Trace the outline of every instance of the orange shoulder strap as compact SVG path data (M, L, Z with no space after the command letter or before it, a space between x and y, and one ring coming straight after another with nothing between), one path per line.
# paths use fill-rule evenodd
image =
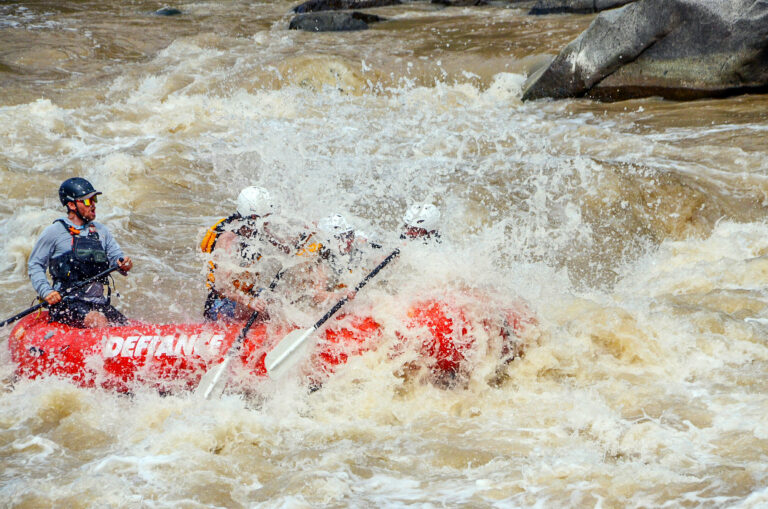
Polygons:
M322 244L318 242L310 242L315 233L310 233L306 238L302 239L296 247L297 248L296 253L297 256L308 256L317 252L323 248Z
M223 218L218 221L212 226L208 229L200 245L202 251L207 253L211 252L214 246L216 240L220 232L218 228L227 218Z

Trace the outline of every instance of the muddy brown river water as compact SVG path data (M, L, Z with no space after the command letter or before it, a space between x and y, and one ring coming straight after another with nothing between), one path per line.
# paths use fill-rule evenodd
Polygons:
M9 507L761 507L768 505L768 223L768 96L746 96L681 103L652 98L607 104L583 100L520 102L524 79L588 26L592 16L528 16L524 8L445 8L422 2L372 10L388 20L361 32L315 34L287 30L292 2L188 2L175 4L182 16L153 16L164 3L103 1L0 3L0 318L11 316L34 302L25 262L40 231L61 214L56 192L62 179L83 175L104 193L97 212L136 264L128 278L117 277L118 307L130 317L153 322L200 321L205 290L205 261L197 247L206 228L231 212L240 187L263 185L280 197L283 216L306 222L337 212L386 245L397 245L402 214L411 202L432 201L442 209L443 243L439 249L414 248L352 303L386 322L400 320L398 304L430 295L449 295L470 288L528 302L540 320L526 354L498 374L489 359L478 358L467 383L451 390L403 379L398 361L377 350L352 361L311 395L299 381L267 382L253 394L232 392L208 402L182 394L164 396L138 386L132 396L76 387L64 379L16 380L6 344L10 328L0 331L0 506Z

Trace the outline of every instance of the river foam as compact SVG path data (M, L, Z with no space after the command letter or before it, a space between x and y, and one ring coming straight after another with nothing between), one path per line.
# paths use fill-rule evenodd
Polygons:
M157 323L200 320L207 266L198 244L208 226L232 212L238 189L256 183L278 195L285 220L308 223L337 212L388 249L398 246L403 214L410 203L432 200L442 211L443 243L437 247L411 246L360 293L347 310L373 314L384 325L383 347L354 358L312 394L298 376L256 385L240 372L223 398L202 402L185 393L164 396L138 385L131 396L77 387L61 379L15 380L8 350L0 351L0 454L5 468L0 493L9 505L278 507L405 506L530 507L760 506L765 502L766 389L768 314L765 206L765 99L748 97L680 104L651 99L608 105L579 101L521 103L521 88L529 72L589 21L587 16L530 18L517 9L450 11L419 4L392 8L392 24L357 34L311 34L286 31L288 4L188 5L180 22L150 17L154 4L107 4L104 8L127 22L116 28L112 45L99 18L55 9L35 15L18 8L11 13L8 51L22 59L33 35L41 46L65 38L70 45L82 40L69 28L90 25L81 69L65 53L54 76L45 57L29 74L0 67L8 95L0 107L0 171L5 199L0 202L0 311L10 317L33 301L24 263L37 236L59 213L56 191L61 180L74 174L90 178L101 192L97 213L136 264L129 278L116 277L119 308L130 316ZM522 357L500 367L489 333L461 383L437 384L423 370L409 370L417 349L391 355L406 309L425 297L464 299L473 320L523 300L539 318ZM287 316L308 327L319 317L304 309ZM29 79L39 79L43 92L33 94Z

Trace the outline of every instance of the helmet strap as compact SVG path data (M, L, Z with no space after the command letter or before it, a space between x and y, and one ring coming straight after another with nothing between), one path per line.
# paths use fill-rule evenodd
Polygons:
M84 224L88 222L79 211L76 200L74 200L70 202L74 204L74 210L67 208L69 213L74 213L83 223Z

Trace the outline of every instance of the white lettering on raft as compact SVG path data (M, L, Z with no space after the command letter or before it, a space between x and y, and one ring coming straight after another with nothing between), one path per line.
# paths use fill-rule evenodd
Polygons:
M130 336L125 338L118 336L111 336L103 338L103 358L124 357L145 357L150 358L191 356L193 355L202 356L218 354L225 338L223 334L202 333L189 336L185 334L178 335L156 336L152 335Z

